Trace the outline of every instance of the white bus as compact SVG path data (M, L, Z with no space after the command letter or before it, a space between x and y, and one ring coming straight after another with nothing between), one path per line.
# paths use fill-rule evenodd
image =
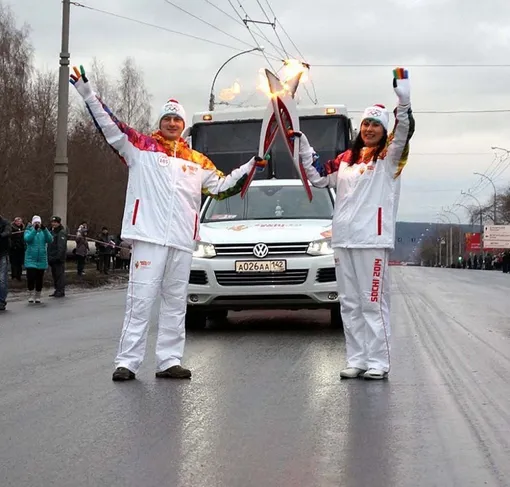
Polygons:
M239 108L195 113L192 120L192 125L189 132L191 146L196 150L205 154L214 162L218 169L226 174L247 161L253 156L258 154L258 149L261 126L266 107L259 108ZM310 106L298 106L301 129L306 135L320 158L319 163L333 158L347 149L354 135L347 109L344 105ZM258 179L294 179L298 178L293 164L279 134L271 150L267 169L254 177Z

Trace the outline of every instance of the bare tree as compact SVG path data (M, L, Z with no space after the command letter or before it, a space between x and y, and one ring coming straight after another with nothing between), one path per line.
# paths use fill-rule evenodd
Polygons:
M20 215L26 219L37 213L47 220L51 215L53 167L54 163L58 92L57 73L36 71L32 64L33 49L29 39L29 30L27 26L17 27L15 19L9 9L3 7L0 0L0 208L4 215L11 217ZM81 99L71 93L68 151L69 171L68 223L71 233L81 221L86 220L97 229L106 224L114 233L120 230L127 180L127 169L96 128ZM96 59L88 70L96 91L118 117L138 130L145 132L150 129L150 96L145 86L142 72L137 68L133 60L128 58L123 63L118 81L108 77L101 62Z
M23 188L18 185L8 184L14 181L23 184L24 169L28 161L28 155L25 144L19 143L29 135L29 127L26 120L29 115L28 104L30 100L30 79L32 72L32 47L29 42L29 30L27 26L17 27L11 11L0 4L0 179L2 183L2 189L0 193L0 204L3 213L7 214L15 209L18 203L19 195Z
M145 86L142 72L135 64L134 60L129 57L124 60L121 70L121 75L117 84L119 103L117 111L118 117L130 126L141 132L149 132L151 124L151 108L150 106L151 98Z

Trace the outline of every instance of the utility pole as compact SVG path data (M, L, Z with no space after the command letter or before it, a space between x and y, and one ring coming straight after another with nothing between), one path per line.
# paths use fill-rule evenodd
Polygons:
M454 261L453 256L453 228L450 224L450 267L451 267Z
M58 216L62 219L62 223L65 227L67 221L68 174L68 161L67 152L68 132L67 134L68 116L69 82L69 33L71 0L62 0L62 34L60 58L59 80L58 93L58 111L57 126L56 149L56 156L54 162L53 195L53 214Z

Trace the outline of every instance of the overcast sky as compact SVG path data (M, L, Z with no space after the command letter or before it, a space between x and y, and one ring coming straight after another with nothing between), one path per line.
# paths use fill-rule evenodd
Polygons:
M314 82L320 104L341 103L354 112L374 103L383 103L391 108L396 102L391 83L392 65L431 64L510 64L510 2L503 0L369 0L361 2L322 0L270 0L270 4L282 26L312 66L310 74ZM429 114L420 111L487 110L510 109L510 67L481 68L409 67L412 84L412 102L416 120L416 132L412 142L410 159L403 175L399 220L435 222L441 208L460 203L470 206L475 200L459 195L473 187L473 194L483 202L492 197L492 187L484 183L481 187L474 171L499 174L507 164L491 165L495 155L490 146L510 147L510 113L466 114ZM72 7L70 51L72 64L90 65L93 56L101 60L113 77L124 58L131 55L144 73L147 87L153 97L154 113L171 96L183 102L190 119L193 112L206 110L211 82L216 70L237 51L81 8ZM201 37L242 50L256 45L247 29L203 0L176 0L172 1L238 39L227 36L161 0L83 0L83 4L149 23ZM61 28L61 0L9 0L20 26L24 21L30 25L36 65L41 68L58 68ZM216 93L238 80L243 89L236 102L244 101L255 91L259 68L266 66L266 59L256 55L243 55L230 63L218 77ZM253 20L267 20L256 0L241 0L241 4ZM321 64L390 64L386 67L313 67ZM237 14L227 0L212 1L235 18ZM297 56L296 50L279 27L277 31L291 55ZM508 169L495 180L500 188L507 185L510 173ZM268 38L278 45L278 40L270 26L260 26ZM250 104L266 104L263 95L254 95L249 100ZM466 211L458 206L455 211L463 221L467 220ZM301 104L312 103L300 87ZM276 55L276 49L262 39L267 52ZM271 18L267 0L259 1ZM355 123L359 123L358 114L352 113ZM240 12L239 0L232 2ZM273 61L275 70L282 65Z

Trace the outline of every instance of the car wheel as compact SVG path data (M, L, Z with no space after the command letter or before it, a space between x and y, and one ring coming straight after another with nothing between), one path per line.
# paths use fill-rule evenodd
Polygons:
M340 309L340 305L339 304L335 306L330 310L330 318L331 326L336 329L343 329L343 322Z
M213 311L208 314L209 319L213 320L214 321L223 321L227 319L228 315L228 310L215 310L217 311Z
M187 309L185 320L185 328L188 330L200 330L205 328L207 323L207 317L205 313L200 311Z

